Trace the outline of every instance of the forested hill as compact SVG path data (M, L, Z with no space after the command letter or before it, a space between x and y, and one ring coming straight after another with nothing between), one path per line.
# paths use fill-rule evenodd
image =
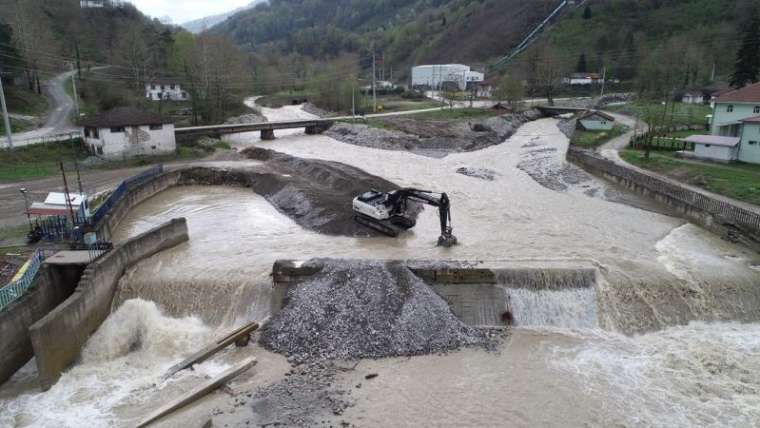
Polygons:
M535 25L559 4L560 0L272 0L267 4L237 14L212 30L227 35L240 45L251 50L292 52L317 58L335 56L342 52L368 50L373 43L378 50L384 51L386 62L401 64L434 61L453 61L470 62L500 55L516 43L531 25Z
M538 23L561 2L551 0L273 0L269 3L237 14L211 30L228 36L243 48L260 53L274 52L302 55L317 59L326 59L347 52L367 52L374 43L375 49L384 53L386 62L401 68L425 62L461 62L484 65L509 52ZM604 67L622 79L632 79L642 72L650 73L660 65L670 64L684 73L684 84L698 84L711 77L714 65L718 78L729 74L734 60L737 32L753 0L589 0L584 3L578 0L552 25L550 30L540 36L538 45L547 45L555 51L553 60L562 71L572 71L585 60L588 71L600 71ZM532 49L520 56L523 62L531 53Z

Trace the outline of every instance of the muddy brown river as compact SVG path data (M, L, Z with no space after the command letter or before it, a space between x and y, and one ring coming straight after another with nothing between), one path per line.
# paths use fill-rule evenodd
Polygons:
M111 426L133 425L142 414L208 375L217 374L244 356L236 349L178 379L158 384L156 378L162 371L217 332L243 322L268 317L271 264L278 259L307 259L313 257L495 261L556 262L597 266L603 279L593 290L567 290L552 292L512 292L511 303L520 307L516 328L496 352L468 349L446 355L364 361L337 381L350 391L355 405L329 422L349 421L359 426L644 426L760 426L760 315L741 306L741 300L756 299L760 294L756 254L673 217L606 200L604 183L594 179L578 182L564 191L550 190L519 166L538 156L551 158L535 164L543 177L561 173L568 141L551 118L527 124L505 143L475 152L454 154L438 159L347 145L323 136L306 136L297 131L283 132L275 142L263 142L250 133L229 138L236 147L256 145L302 157L332 160L353 165L403 186L446 191L452 199L453 226L462 244L452 249L437 248L438 220L432 209L423 212L414 231L398 239L330 237L304 230L258 195L244 189L200 186L172 188L138 206L121 225L117 239L125 239L174 217L187 217L191 241L157 255L127 272L114 306L115 312L90 341L81 361L45 394L28 386L35 370L30 364L0 390L0 426ZM283 358L256 348L261 363L241 382L251 386L279 379L288 368ZM227 400L221 392L164 422L162 426L191 426ZM272 120L309 116L296 105L263 112ZM455 173L462 167L487 169L496 173L492 182ZM143 345L138 351L129 348L137 335ZM364 380L366 372L380 375L371 381Z

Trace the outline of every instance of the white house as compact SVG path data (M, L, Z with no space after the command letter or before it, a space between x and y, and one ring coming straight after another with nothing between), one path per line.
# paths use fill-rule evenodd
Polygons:
M705 98L703 92L694 91L692 92L688 92L683 95L680 102L687 104L704 104Z
M93 154L108 159L122 159L132 157L173 153L176 149L174 126L171 120L160 115L128 107L119 107L84 120L80 122L84 142Z
M425 65L417 66L412 68L412 88L425 87L439 89L445 82L453 82L457 84L461 90L466 90L468 87L484 80L484 74L476 71L471 70L470 66L459 64L443 64L439 65Z
M155 101L165 100L178 101L185 101L190 99L189 94L183 89L179 83L168 80L158 80L146 83L145 88L146 98Z

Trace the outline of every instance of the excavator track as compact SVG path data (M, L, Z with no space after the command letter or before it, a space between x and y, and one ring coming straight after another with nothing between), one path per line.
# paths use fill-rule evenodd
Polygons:
M354 220L358 223L366 227L370 228L386 235L390 237L397 237L404 229L395 226L390 224L386 221L379 221L367 216L359 214L354 216Z

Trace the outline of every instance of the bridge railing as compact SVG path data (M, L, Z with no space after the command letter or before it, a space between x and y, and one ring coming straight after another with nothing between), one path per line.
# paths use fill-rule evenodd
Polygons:
M29 260L22 268L24 270L21 277L0 288L0 311L25 294L26 292L33 284L40 267L47 256L44 250L38 249Z

